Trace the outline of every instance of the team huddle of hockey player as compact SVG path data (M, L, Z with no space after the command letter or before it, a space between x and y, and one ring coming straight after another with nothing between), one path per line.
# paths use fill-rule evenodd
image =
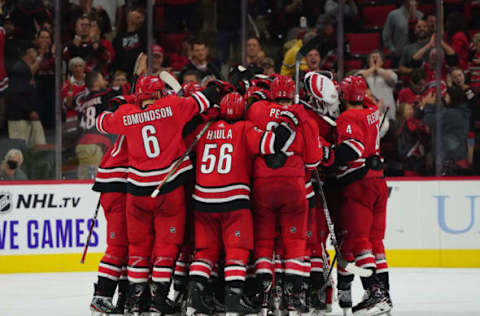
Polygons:
M333 291L337 291L339 305L346 313L350 308L355 315L381 315L391 312L388 274L383 243L388 193L380 153L380 121L378 106L366 95L367 87L363 78L350 76L337 83L329 73L310 72L306 74L300 102L296 103L295 82L289 77L278 75L248 75L238 68L230 83L213 79L205 88L193 83L183 85L183 93L176 93L157 76L141 76L137 81L132 94L114 98L112 105L96 116L96 129L103 134L118 135L115 143L106 153L98 169L93 190L100 192L100 200L107 222L107 251L99 264L98 277L90 309L94 315L226 314L233 315L256 314L269 315L310 313L319 316L331 311ZM370 272L370 276L361 278L365 293L362 301L352 307L351 285L355 276L339 263L336 283L332 284L331 261L326 251L326 243L329 232L325 211L332 217L342 259ZM113 296L117 290L118 296L114 305Z

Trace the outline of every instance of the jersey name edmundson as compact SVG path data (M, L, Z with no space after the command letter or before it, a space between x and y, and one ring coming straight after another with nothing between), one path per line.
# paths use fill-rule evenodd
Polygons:
M128 126L161 119L174 116L172 110L170 106L166 107L137 113L129 114L123 116L123 122L124 126Z

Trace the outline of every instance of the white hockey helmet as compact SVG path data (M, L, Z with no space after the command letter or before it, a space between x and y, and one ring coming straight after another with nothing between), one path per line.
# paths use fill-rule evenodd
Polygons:
M321 114L328 115L333 118L337 118L340 113L339 105L340 105L339 95L338 93L337 86L333 80L324 74L320 72L312 71L313 72L308 72L305 76L304 82L305 86L311 97L311 101L317 108Z

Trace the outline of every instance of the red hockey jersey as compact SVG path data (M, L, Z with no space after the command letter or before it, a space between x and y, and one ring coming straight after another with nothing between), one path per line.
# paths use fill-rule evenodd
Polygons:
M345 165L337 167L337 178L342 182L347 183L365 177L379 177L383 176L383 170L368 170L366 162L367 158L380 155L380 135L379 131L380 125L379 118L380 114L376 106L359 109L349 109L342 113L336 120L337 126L337 145L344 144L348 146L357 153L358 158L349 162Z
M92 189L95 191L104 193L111 192L115 192L126 193L126 189L128 168L128 160L126 140L124 135L121 135L105 154L97 170L95 182Z
M320 138L318 128L301 105L284 106L268 101L258 101L249 108L246 114L246 119L251 121L259 128L265 130L272 130L282 121L281 112L287 110L294 113L299 120L299 124L296 130L296 135L295 139L289 148L288 157L284 166L278 169L272 169L267 166L263 157L259 157L255 160L254 177L276 177L280 176L295 177L305 177L305 167L310 170L317 167L320 163L323 157L323 146L324 141Z
M182 131L186 123L192 119L195 114L205 111L210 105L206 97L200 92L196 92L192 97L184 98L172 95L163 97L144 109L134 104L124 104L115 113L105 112L100 115L97 120L97 128L100 132L125 135L127 140L128 160L129 165L127 181L127 192L139 196L146 196L151 194L156 187L168 174L186 150L182 136ZM183 183L188 171L193 169L188 155L174 173L163 186L160 193L170 192Z
M273 154L275 135L270 131L264 132L256 127L250 121L241 121L231 124L221 120L212 124L207 131L200 139L196 147L196 182L193 197L196 211L219 212L250 208L250 183L255 155L260 154Z

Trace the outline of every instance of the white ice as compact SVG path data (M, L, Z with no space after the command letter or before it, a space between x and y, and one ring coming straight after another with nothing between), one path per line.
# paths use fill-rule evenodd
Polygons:
M404 315L420 316L431 315L439 316L456 315L480 315L480 269L398 269L390 269L391 281L391 293L394 305L393 315L397 316ZM93 271L85 273L54 273L32 274L0 274L0 315L5 316L57 315L62 316L86 316L90 315L88 308L93 290L93 283L96 279L96 275ZM355 280L354 289L354 303L358 302L363 292L359 280ZM334 311L330 315L342 315L341 311L335 304Z

